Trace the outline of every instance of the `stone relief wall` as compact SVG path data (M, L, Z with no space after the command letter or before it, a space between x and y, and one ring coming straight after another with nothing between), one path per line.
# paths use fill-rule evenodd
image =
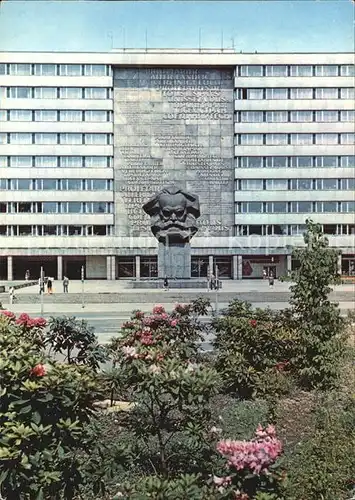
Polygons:
M116 209L115 220L116 235L151 236L149 218L143 211L141 207L152 195L169 183L176 182L200 197L201 215L198 235L230 236L234 222L233 117L233 70L201 68L196 69L164 68L115 68L114 73L114 90L115 202Z

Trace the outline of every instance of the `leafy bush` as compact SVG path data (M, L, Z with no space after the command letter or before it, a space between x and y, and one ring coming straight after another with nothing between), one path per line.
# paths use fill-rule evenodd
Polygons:
M90 444L90 435L87 430L87 425L93 415L93 402L97 394L96 382L89 368L57 363L47 359L39 342L45 322L30 321L22 315L17 319L10 314L0 316L0 392L1 396L0 415L0 494L4 497L13 500L39 500L47 498L60 498L71 499L83 481L81 474L78 453L88 451Z
M253 311L249 303L234 300L230 305L223 316L215 319L213 323L216 333L214 344L216 351L216 358L215 367L221 375L223 383L223 387L226 392L235 393L242 398L248 398L270 394L280 394L289 390L287 372L294 345L292 331L284 320L282 314L258 309Z
M341 317L338 305L330 302L328 296L331 290L330 285L340 283L337 267L338 251L334 249L330 249L328 241L322 233L320 225L307 220L307 230L304 236L305 248L294 249L293 255L300 263L298 270L291 273L289 280L296 282L290 287L291 293L291 308L289 312L292 317L292 324L297 340L295 353L292 362L293 371L302 387L309 389L315 388L326 389L333 388L338 384L346 342L344 335L344 321Z

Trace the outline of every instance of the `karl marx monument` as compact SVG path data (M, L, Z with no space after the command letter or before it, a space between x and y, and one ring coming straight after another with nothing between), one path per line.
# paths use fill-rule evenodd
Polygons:
M176 185L172 185L164 188L147 202L144 204L143 209L151 218L151 228L152 232L159 242L158 259L158 278L191 279L191 253L190 240L198 232L197 220L200 216L200 208L198 196L188 192Z

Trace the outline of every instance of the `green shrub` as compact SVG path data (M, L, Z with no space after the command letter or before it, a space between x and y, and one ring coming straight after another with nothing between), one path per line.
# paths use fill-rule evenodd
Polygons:
M0 493L4 498L14 500L38 500L50 498L60 498L71 499L83 482L78 454L89 450L91 437L87 430L87 425L93 415L93 403L97 393L96 382L91 371L87 367L62 364L51 361L45 356L43 349L38 341L39 335L31 339L31 324L38 335L40 328L36 322L31 322L26 318L26 331L24 332L24 315L21 320L2 316L0 320L0 392L1 396L0 417Z

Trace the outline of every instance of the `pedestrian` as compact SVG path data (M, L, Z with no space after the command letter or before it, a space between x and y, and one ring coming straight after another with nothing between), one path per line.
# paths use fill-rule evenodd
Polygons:
M10 305L12 305L14 301L15 298L14 293L14 288L12 285L9 289L9 301Z
M63 291L64 293L68 293L69 279L65 276L64 275L63 284Z
M265 268L263 271L263 279L265 280L267 277L267 272Z
M168 278L169 277L165 276L164 281L164 290L167 291L169 290L169 283Z
M273 287L274 283L274 277L272 272L270 272L269 277L269 286L272 287Z
M30 278L30 271L28 270L26 270L25 275L25 279L27 282Z
M52 288L53 284L52 282L52 278L48 277L47 284L47 292L48 294L52 294Z
M213 290L215 286L215 278L214 274L211 275L210 284L210 289Z

